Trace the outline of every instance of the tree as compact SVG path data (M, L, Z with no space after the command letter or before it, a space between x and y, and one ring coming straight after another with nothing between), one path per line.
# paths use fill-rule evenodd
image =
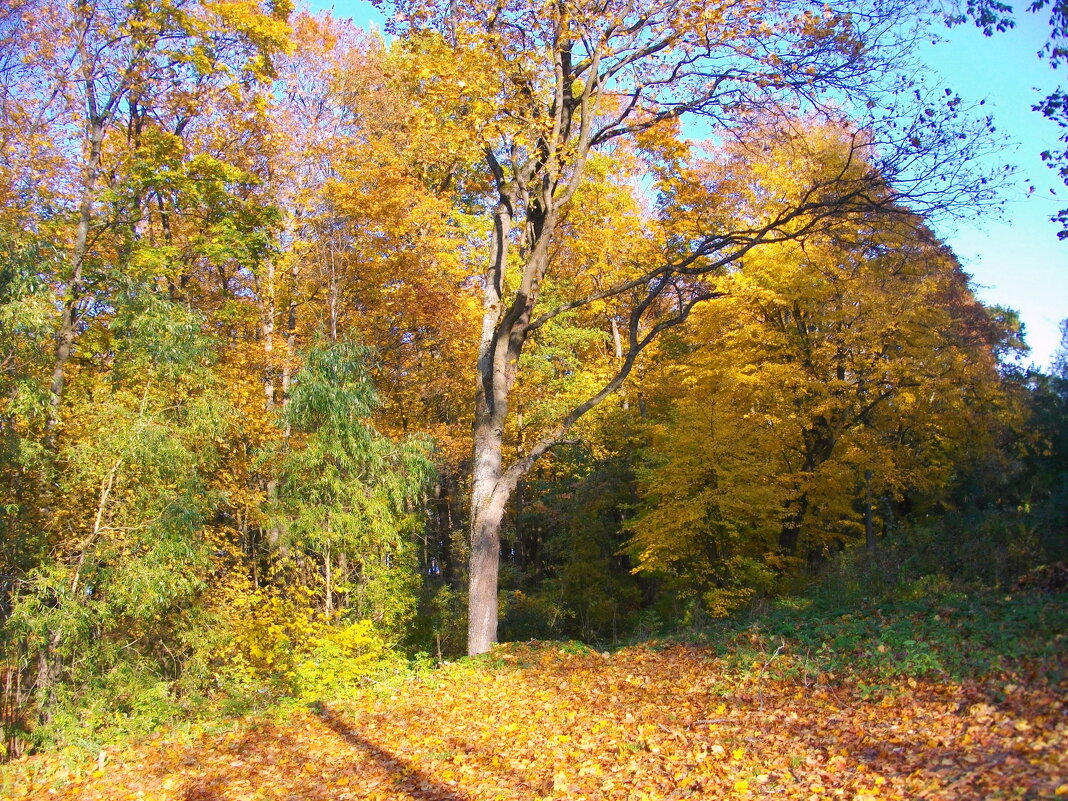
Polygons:
M992 450L1000 427L1010 422L995 355L1003 333L989 312L976 301L955 258L916 218L875 215L753 253L724 286L730 296L696 314L690 330L661 355L657 383L669 406L656 420L639 479L644 502L630 525L640 569L679 578L680 592L714 614L729 613L755 591L770 591L776 578L797 564L862 537L874 549L876 520L889 524L887 510L907 498L943 501L960 473Z
M1032 11L1039 11L1046 8L1050 8L1050 37L1044 52L1049 57L1051 67L1056 68L1062 65L1068 57L1068 3L1064 0L1035 0L1028 9ZM1033 108L1064 129L1068 129L1068 93L1062 89L1058 89ZM1068 147L1059 152L1050 150L1042 153L1042 157L1068 186ZM1054 216L1053 220L1061 224L1062 228L1058 235L1060 239L1068 239L1068 208ZM1068 146L1068 132L1061 136L1061 142Z
M127 236L116 247L119 254L129 256L148 214L143 193L116 200L105 191L112 170L122 171L152 133L180 137L209 96L248 77L259 80L270 74L272 57L286 46L288 6L284 1L266 10L253 2L202 3L197 0L162 0L146 3L54 2L50 0L28 0L0 19L0 32L10 53L21 55L0 68L0 99L7 137L15 152L4 177L28 198L26 211L59 210L71 217L72 229L56 231L67 243L68 255L64 269L55 278L62 301L51 377L47 430L53 446L63 397L67 368L83 318L93 312L94 289L112 255L105 233L119 228Z
M330 18L302 13L293 17L293 52L278 59L271 89L257 94L262 111L253 121L254 137L242 163L264 178L254 192L277 210L279 217L263 259L239 261L233 268L233 286L224 302L240 314L239 338L250 338L242 350L231 351L234 382L260 381L259 392L244 393L249 451L284 449L297 427L265 425L275 410L287 415L303 359L316 343L358 341L374 352L366 363L384 403L374 413L374 425L387 436L402 439L417 431L434 437L437 481L424 503L435 521L419 531L425 568L433 559L451 569L460 560L446 559L466 450L465 381L450 365L471 360L476 313L463 258L465 222L439 188L446 179L455 182L464 169L448 151L449 134L434 115L418 113L411 94L422 91L408 49L386 47L380 36ZM274 461L248 462L242 506L234 515L248 522L247 538L266 567L274 566L293 541L290 516L263 512L285 501ZM295 547L303 568L282 573L316 584L320 580L309 564L337 576L353 549L314 552Z
M70 711L92 693L123 693L159 682L159 676L143 666L159 654L170 654L159 674L174 679L181 671L178 655L188 649L196 599L211 573L211 542L203 533L218 501L210 477L218 468L221 442L228 427L227 409L212 375L213 342L201 332L202 317L140 288L112 301L117 308L106 333L111 368L81 379L82 392L71 403L73 414L58 454L64 469L55 476L58 486L50 516L48 552L34 554L38 563L26 569L4 630L23 659L33 655L38 715L46 724L63 701ZM122 677L109 687L103 678L113 671Z
M281 459L277 511L285 520L288 540L321 554L324 562L324 610L333 618L337 586L346 586L358 616L381 624L387 633L398 635L410 618L416 594L405 584L417 579L408 564L413 531L420 523L411 511L432 470L425 439L394 443L374 429L367 421L379 402L365 367L371 352L346 342L316 347L307 354L284 413L285 425L294 432Z
M718 295L711 279L761 244L797 235L829 215L909 201L933 204L959 199L960 183L934 197L930 180L953 151L958 162L974 141L953 117L930 104L908 109L883 95L894 55L894 15L877 6L851 13L827 8L821 13L795 2L712 4L690 0L664 0L641 4L620 0L596 4L518 0L465 3L405 0L396 3L396 26L439 56L443 47L454 63L474 63L470 73L448 79L424 79L436 106L447 92L457 101L452 112L467 135L458 145L480 154L490 187L481 203L492 221L487 263L481 282L483 316L475 376L468 650L484 652L496 638L500 525L510 496L535 461L568 438L577 421L623 385L642 351L666 330L682 323L696 304ZM715 216L694 219L688 230L660 230L658 258L628 264L626 276L592 292L554 292L554 252L561 238L563 219L585 181L592 156L624 141L646 139L651 150L671 154L677 119L699 115L715 140L739 141L760 124L789 136L790 121L803 113L843 123L842 107L855 105L858 113L868 109L869 124L852 127L849 150L835 171L806 171L812 182L784 199L763 205L757 218L733 215L728 201ZM527 342L562 315L601 301L610 309L622 336L621 359L602 385L557 418L522 453L507 461L505 434L513 413L511 402ZM701 184L706 197L729 200L730 182ZM800 168L820 158L796 138L795 165ZM659 156L670 169L680 166L678 158Z
M254 251L273 215L247 198L254 176L216 157L210 129L227 106L241 105L240 85L259 83L271 73L271 58L286 47L288 5L265 7L253 2L59 2L28 0L6 5L0 15L0 242L0 309L4 366L2 417L5 544L19 547L11 580L4 583L5 645L18 670L33 673L39 718L46 722L56 708L61 681L70 698L113 671L151 681L143 665L161 657L169 661L159 674L174 678L185 661L186 623L213 566L207 530L220 502L215 489L228 406L213 378L218 342L205 316L190 305L194 268ZM125 633L142 647L122 645Z

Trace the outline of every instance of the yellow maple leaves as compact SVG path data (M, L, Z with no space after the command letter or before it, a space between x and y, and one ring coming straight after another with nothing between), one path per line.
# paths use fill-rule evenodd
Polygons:
M977 332L976 316L982 312L955 260L916 220L908 224L891 217L867 215L817 235L754 247L740 267L717 283L726 295L695 312L681 358L665 348L648 391L662 393L674 412L648 428L653 443L639 481L645 501L631 526L639 569L684 576L709 615L725 616L796 567L799 550L814 552L864 535L865 517L855 511L866 492L885 505L909 489L938 494L952 478L951 467L1012 418L1010 409L991 400L1001 396L991 339ZM807 183L795 176L833 170L863 173L862 164L845 165L840 132L818 126L780 138L771 131L765 149L776 157L754 156L754 143L726 155L726 161L672 176L665 188L678 203L667 223L673 233L686 236L709 218L770 214ZM729 165L743 151L750 159L746 172ZM890 432L908 430L907 444ZM882 512L872 508L873 532ZM732 198L733 208L719 201L722 193ZM703 193L704 185L720 188L720 193Z

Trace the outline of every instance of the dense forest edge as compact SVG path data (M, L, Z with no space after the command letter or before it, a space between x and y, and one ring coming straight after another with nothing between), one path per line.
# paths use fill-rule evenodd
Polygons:
M1066 794L1063 725L1068 537L1068 326L1049 369L1028 368L1026 332L1014 310L982 303L937 223L992 208L1006 175L982 166L997 143L991 120L951 90L927 84L910 48L945 12L873 2L814 9L793 1L730 4L658 0L638 15L632 4L396 1L386 35L276 0L14 1L0 4L0 680L1 794L92 797L117 784L176 800L244 797L217 759L235 742L265 760L241 781L264 783L266 797L547 797L845 792L883 797L1042 797ZM462 720L542 714L528 705L557 685L564 705L545 705L547 754L500 754L462 739ZM853 710L879 728L913 716L937 729L925 748L883 750L854 730L837 729L848 771L804 732L819 720L842 726ZM332 778L302 789L291 775L304 749L333 766ZM603 723L585 773L569 772L585 714ZM992 31L1011 22L1007 6L974 3L959 15ZM1053 5L1050 61L1060 62L1068 8ZM329 736L347 743L350 768L326 755ZM255 727L271 729L282 751L262 750ZM1057 121L1065 108L1058 93L1038 110ZM864 773L877 753L886 775Z

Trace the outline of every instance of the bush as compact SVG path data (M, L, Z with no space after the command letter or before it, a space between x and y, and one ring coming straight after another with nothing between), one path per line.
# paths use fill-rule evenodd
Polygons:
M389 659L391 653L369 619L337 627L332 627L308 641L308 650L294 671L293 682L296 696L304 701L344 697L371 675L379 671Z

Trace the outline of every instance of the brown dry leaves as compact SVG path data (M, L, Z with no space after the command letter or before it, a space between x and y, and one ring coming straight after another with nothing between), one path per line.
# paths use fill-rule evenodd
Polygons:
M1012 683L1004 678L984 686L910 681L878 701L865 699L853 685L804 682L778 676L773 669L734 673L706 650L689 647L627 649L612 655L565 653L555 648L518 646L495 651L495 664L449 666L387 694L370 692L358 703L295 713L284 721L249 720L228 733L204 735L185 745L160 739L107 757L74 783L55 785L54 760L36 759L12 768L6 790L15 798L95 799L173 801L420 799L424 801L526 801L530 799L679 799L683 798L890 799L1052 798L1068 794L1068 728L1063 690L1040 681Z

